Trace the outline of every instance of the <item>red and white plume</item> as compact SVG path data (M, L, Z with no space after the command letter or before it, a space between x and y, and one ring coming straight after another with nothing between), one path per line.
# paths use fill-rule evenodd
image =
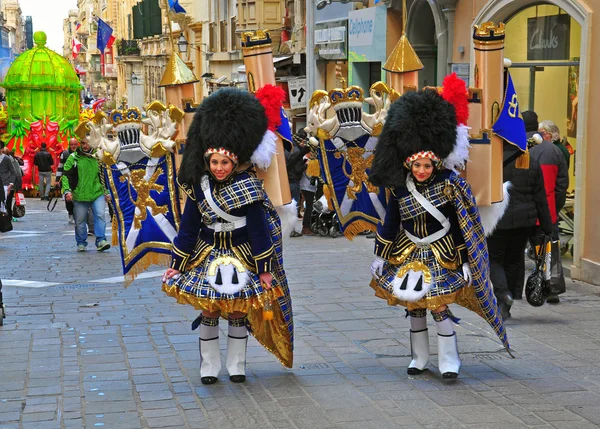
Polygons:
M465 165L469 158L469 128L466 124L469 115L468 102L468 94L465 82L461 79L457 77L456 73L452 73L444 78L442 86L442 97L455 107L457 119L457 139L452 153L444 159L443 164L446 168L451 169L457 172L464 169Z
M275 131L281 123L281 110L285 96L285 92L279 87L268 84L256 91L255 95L262 105L263 105L268 122L268 128L260 144L251 157L251 162L259 168L266 170L269 166L276 151L276 143L277 137Z

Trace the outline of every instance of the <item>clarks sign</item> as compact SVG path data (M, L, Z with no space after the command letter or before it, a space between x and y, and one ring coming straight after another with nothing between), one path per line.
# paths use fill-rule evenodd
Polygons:
M527 60L568 60L570 51L570 15L562 14L564 15L556 15L532 18L528 18L527 37Z

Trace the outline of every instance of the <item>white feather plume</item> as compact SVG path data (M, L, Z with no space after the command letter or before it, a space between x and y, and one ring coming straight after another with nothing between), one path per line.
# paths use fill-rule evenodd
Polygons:
M257 149L254 151L251 157L251 162L257 167L265 171L270 165L273 157L276 153L276 143L277 137L275 133L269 130L268 129L265 133L261 142Z
M284 248L285 248L285 244L290 235L295 229L298 222L297 215L297 203L294 199L292 202L288 204L281 206L276 206L275 208L279 216L281 223L282 236Z
M480 217L482 226L486 237L491 235L504 214L509 204L510 197L509 190L511 186L511 182L506 182L503 184L504 192L504 198L502 202L495 203L490 206L480 206L479 209Z
M469 143L469 129L471 128L461 124L457 126L457 138L453 150L449 156L444 159L443 164L444 167L452 170L458 173L460 171L465 169L465 165L469 158L469 148L471 147Z

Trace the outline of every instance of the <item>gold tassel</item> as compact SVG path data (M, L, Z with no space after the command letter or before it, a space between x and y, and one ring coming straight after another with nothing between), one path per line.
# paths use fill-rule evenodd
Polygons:
M323 194L325 197L327 201L328 206L328 210L333 211L334 209L332 197L333 193L333 191L330 185L324 185L323 188Z
M306 174L310 177L319 177L320 175L320 168L319 161L316 159L310 159L307 164Z
M524 169L529 169L530 161L530 155L528 150L518 157L515 163L515 168Z
M112 222L112 246L117 246L119 243L118 228L117 217L114 213L113 215Z
M148 269L152 265L161 265L167 267L171 262L171 255L153 252L149 252L140 259L134 265L124 277L124 286L127 287L134 281L137 276Z

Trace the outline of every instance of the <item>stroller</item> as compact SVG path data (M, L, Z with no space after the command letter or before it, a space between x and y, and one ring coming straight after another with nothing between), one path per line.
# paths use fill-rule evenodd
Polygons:
M337 214L333 211L329 210L326 198L327 197L323 196L313 204L313 211L311 214L311 224L310 228L313 233L323 237L329 236L335 238L342 235L339 225Z

